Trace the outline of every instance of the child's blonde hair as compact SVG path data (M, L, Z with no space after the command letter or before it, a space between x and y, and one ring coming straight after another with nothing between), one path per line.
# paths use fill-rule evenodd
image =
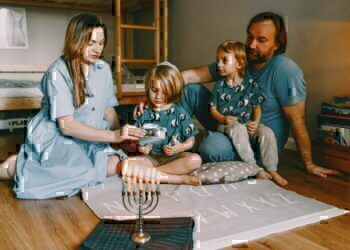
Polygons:
M246 50L245 46L242 42L230 40L226 40L218 46L217 51L217 52L222 51L226 53L233 53L240 67L238 70L238 73L240 77L243 77L244 76L247 65Z
M161 89L163 93L164 97L164 102L171 103L179 101L182 95L184 83L184 81L179 71L175 69L175 66L173 67L165 65L159 65L147 72L145 76L145 84L146 96L149 101L150 97L149 94L152 84L152 80L159 80Z

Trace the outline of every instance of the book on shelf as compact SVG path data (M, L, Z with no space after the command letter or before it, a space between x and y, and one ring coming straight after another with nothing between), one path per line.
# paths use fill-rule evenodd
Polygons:
M334 98L330 101L328 102L322 102L321 105L321 114L339 115L340 116L349 117L350 119L350 96L348 97L332 97Z
M318 139L324 143L337 145L342 146L349 146L350 136L350 129L333 126L325 125L321 125L321 126L318 131Z
M322 102L321 107L321 114L337 115L342 117L349 118L350 118L350 108L344 108L338 107L330 103L324 102Z
M321 115L317 115L317 121L318 127L319 129L321 125L327 125L341 127L346 128L350 128L350 118L337 115L327 114L319 114Z
M326 115L322 114L317 116L318 132L318 137L321 142L328 144L332 144L341 146L345 146L350 147L350 118L347 118L335 115Z

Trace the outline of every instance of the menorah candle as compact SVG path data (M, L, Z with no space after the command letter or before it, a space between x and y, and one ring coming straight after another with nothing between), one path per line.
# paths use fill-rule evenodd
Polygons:
M133 174L133 183L136 187L138 175L139 171L139 167L137 165L134 169Z
M155 182L156 182L154 178L152 178L151 181L151 191L154 193L156 190L156 186Z
M151 168L147 168L145 178L145 182L148 183L149 183L149 181L151 177L151 171L152 169Z
M126 180L127 184L127 191L129 194L132 190L131 191L132 188L131 177L129 176L126 177L127 181Z
M158 171L157 176L156 181L157 179L157 185L161 184L160 183L161 177L161 173L159 172Z
M127 174L128 166L128 161L123 161L124 164L122 164L122 176L125 176Z
M139 171L139 176L138 174L139 178L139 190L142 191L143 191L143 176L144 178L143 174L143 170L141 168Z

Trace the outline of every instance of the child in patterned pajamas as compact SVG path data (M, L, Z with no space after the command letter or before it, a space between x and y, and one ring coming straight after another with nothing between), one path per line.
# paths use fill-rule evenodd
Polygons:
M216 82L210 103L210 113L219 123L218 130L228 135L232 140L233 145L243 161L253 165L257 164L250 143L250 139L254 139L258 142L262 163L268 173L261 171L256 177L266 179L271 179L279 185L286 186L288 182L277 173L278 157L277 143L273 131L269 128L260 123L261 113L261 106L264 100L259 88L255 81L244 77L245 70L247 65L246 60L245 47L243 43L232 41L225 41L217 48L217 72L226 79Z
M160 173L160 182L176 184L180 184L201 185L200 179L187 175L198 168L201 164L201 157L197 154L189 152L184 152L189 150L193 147L195 140L195 136L198 132L187 112L177 103L181 97L184 83L180 73L176 67L168 62L163 62L151 70L146 74L146 95L150 104L149 108L145 109L143 114L138 114L135 125L141 129L149 125L156 126L165 132L165 139L152 143L147 144L140 142L137 150L145 156L139 157L133 157L125 160L123 168L128 168L133 172L142 170L144 173L155 167ZM125 173L129 171L122 169ZM134 170L137 166L138 170Z

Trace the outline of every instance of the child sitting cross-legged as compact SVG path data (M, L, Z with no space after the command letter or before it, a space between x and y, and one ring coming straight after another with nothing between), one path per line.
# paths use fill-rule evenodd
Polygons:
M149 108L144 109L143 114L138 114L136 118L135 126L146 130L146 136L139 141L138 150L143 156L130 157L122 162L122 167L135 170L135 168L145 173L154 167L160 174L160 182L165 183L178 184L201 185L201 181L198 178L188 175L202 164L201 158L198 154L190 152L185 152L192 148L195 142L195 136L198 132L189 115L177 102L181 98L184 82L180 73L176 67L168 62L164 62L151 69L146 75L145 80L146 94L149 104Z

